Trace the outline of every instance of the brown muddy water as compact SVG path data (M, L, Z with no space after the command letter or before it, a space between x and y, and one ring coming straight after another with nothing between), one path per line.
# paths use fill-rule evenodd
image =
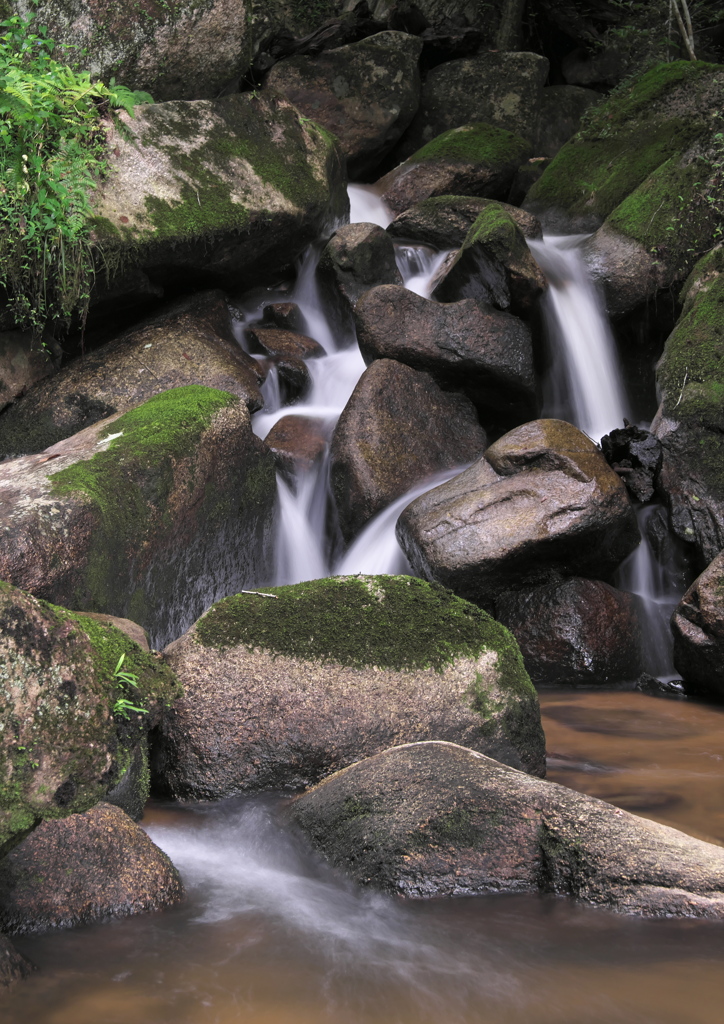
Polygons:
M41 969L0 1007L0 1019L13 1024L429 1024L720 1024L724 1016L724 924L689 920L644 920L624 917L555 897L501 896L409 903L359 890L321 864L283 824L282 801L266 797L193 807L151 806L143 824L178 865L188 890L186 903L167 912L15 941ZM724 709L624 692L549 691L540 695L549 749L551 779L724 844Z

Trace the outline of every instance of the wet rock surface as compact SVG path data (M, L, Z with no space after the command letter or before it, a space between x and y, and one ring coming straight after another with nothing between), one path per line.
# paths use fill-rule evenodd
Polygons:
M720 553L685 593L672 618L672 629L674 636L674 662L683 679L687 691L724 699L724 599L724 553Z
M569 424L556 420L538 420L512 430L488 449L484 457L453 480L434 489L411 503L398 520L397 535L413 569L425 578L437 580L468 599L488 604L506 589L550 582L551 576L586 575L606 577L639 542L639 531L624 486L590 439Z
M538 408L530 331L522 321L472 298L446 304L433 302L400 287L384 286L369 291L360 299L355 311L355 321L361 353L368 364L377 359L393 359L430 374L441 387L461 389L476 406L480 420L486 426L515 425L535 415Z
M527 671L535 684L609 686L638 678L643 670L641 654L641 634L635 597L600 581L575 578L527 590L499 595L495 603L495 615L513 634L520 645Z
M323 347L312 338L291 330L254 324L246 328L247 337L255 347L270 356L285 357L304 359L319 357L325 354Z
M258 366L239 346L233 337L229 312L224 293L212 291L195 295L123 334L118 339L78 358L53 377L38 384L0 416L0 456L12 456L39 452L109 416L127 411L169 389L199 383L236 394L253 412L262 407Z
M474 196L438 196L424 200L397 216L387 228L388 233L397 238L426 243L440 249L456 249L462 246L471 228L481 214L492 206L510 215L527 238L542 238L542 229L537 219L529 213L509 204Z
M300 472L309 471L315 463L322 459L329 441L329 430L322 420L306 416L290 414L283 417L274 425L264 441L274 456L277 468L291 477Z
M163 656L180 678L186 694L163 723L156 747L154 774L156 785L179 799L213 799L258 789L306 786L331 772L393 744L428 738L458 739L530 772L544 773L544 742L536 696L522 666L518 648L508 632L479 610L445 591L410 577L358 576L315 581L268 590L276 596L240 595L221 601L184 636L167 648Z
M463 395L442 391L430 376L389 358L374 361L361 377L335 428L331 448L331 483L343 535L349 540L375 515L428 476L467 463L481 455L486 446L486 435L479 423L472 403Z
M8 934L24 934L74 926L108 918L125 916L161 909L182 899L184 892L178 873L169 859L120 808L102 803L81 814L75 814L60 821L46 821L0 862L0 923Z
M724 850L668 827L636 816L597 799L527 775L452 743L424 742L392 748L335 774L295 800L289 814L327 859L363 885L414 898L501 892L541 891L569 895L622 913L661 917L724 917Z
M394 245L389 235L378 224L354 223L338 229L323 251L318 268L318 274L321 282L332 295L332 301L341 302L349 309L353 308L362 294L375 286L385 284L402 285L402 277L396 263Z
M0 988L8 988L29 975L34 969L33 965L17 951L7 937L0 934Z

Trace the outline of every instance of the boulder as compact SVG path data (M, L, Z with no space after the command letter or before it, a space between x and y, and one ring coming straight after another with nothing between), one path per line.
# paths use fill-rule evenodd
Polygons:
M40 4L39 20L55 43L74 47L74 56L92 76L107 81L112 77L132 88L151 92L156 100L183 99L192 100L216 97L228 83L245 72L251 62L253 3L249 0L198 0L144 5L125 17L112 0L95 0L91 6L74 0L55 0ZM24 17L36 9L31 0L11 0L5 7Z
M101 803L84 813L73 814L60 821L45 821L0 862L0 923L8 934L25 934L75 926L112 917L126 916L163 908L181 900L185 892L178 873L167 856L151 841L146 832L117 807Z
M535 142L536 153L540 156L554 157L580 128L582 119L587 110L603 100L603 94L574 84L548 86L542 90L542 98Z
M258 324L253 324L246 328L247 338L257 350L270 356L287 357L303 359L319 357L326 354L324 348L312 338L292 330Z
M437 303L400 287L383 286L367 292L360 300L355 310L355 322L361 352L368 366L374 359L393 359L430 374L440 387L461 390L476 406L480 420L486 428L503 427L507 429L536 415L538 408L530 331L522 321L507 313L498 311L473 298L447 304Z
M263 324L294 331L302 332L306 331L306 320L299 306L293 302L277 302L268 304L263 307Z
M443 392L429 375L387 358L373 361L361 377L338 421L331 444L331 483L343 536L350 541L371 518L428 476L467 463L481 455L486 446L486 434L478 422L474 407L463 395Z
M154 779L157 789L179 799L216 799L248 791L306 786L333 772L395 743L434 738L462 741L529 772L544 775L544 742L536 694L524 671L518 649L509 633L483 612L434 585L406 576L354 576L312 581L264 591L272 596L241 594L218 602L188 633L165 649L164 659L178 673L185 694L164 721L154 746Z
M601 446L605 458L623 480L633 500L643 503L651 500L654 496L656 477L661 467L662 459L661 444L650 431L636 426L629 425L623 428L617 428L601 439Z
M40 453L0 463L0 577L41 597L71 607L129 617L149 631L152 646L159 647L182 632L214 599L253 583L268 571L270 554L268 546L275 495L273 456L252 432L247 407L233 394L196 385L166 391L128 412L105 419Z
M384 31L352 44L325 51L315 56L295 56L276 64L267 77L265 87L284 94L302 114L336 136L347 162L349 176L353 180L374 170L384 155L393 147L410 123L417 109L420 95L420 81L417 63L422 47L420 39L402 32Z
M425 243L440 250L461 248L473 225L484 211L492 207L502 210L511 216L526 238L542 238L542 227L534 216L516 207L493 200L472 196L457 196L451 195L428 198L400 214L387 228L387 232L395 238Z
M274 456L278 470L286 474L290 478L295 476L300 472L307 472L324 457L329 441L329 430L324 420L300 415L285 415L276 422L265 438L265 442Z
M657 479L657 489L668 507L671 530L695 552L699 572L724 548L724 416L721 396L724 388L724 250L721 246L714 249L696 265L681 294L684 305L680 318L668 339L657 368L657 384L662 403L650 429L661 444L661 466Z
M671 622L674 639L674 660L676 669L681 675L687 692L720 699L724 698L724 552L721 552L711 563L686 592L674 613Z
M318 277L331 295L332 301L343 306L347 313L355 307L360 296L371 288L382 284L403 285L402 277L396 263L394 244L389 234L377 224L355 223L338 228L321 254L317 272Z
M152 397L170 389L199 383L235 394L254 412L262 407L263 401L259 387L260 379L257 363L241 350L232 333L230 316L224 295L216 290L185 300L122 335L114 341L76 359L54 376L36 385L0 416L0 457L37 453L101 420L137 407Z
M469 195L495 199L506 199L517 168L531 155L531 147L523 138L511 132L488 124L476 123L453 129L442 134L412 154L408 159L379 180L375 187L385 203L397 215L429 197L447 195Z
M94 239L109 263L141 268L154 284L172 287L176 292L210 286L241 290L274 278L348 210L343 166L332 137L310 121L305 121L286 99L270 91L261 95L249 93L227 95L215 100L179 101L138 106L132 119L123 113L109 130L110 171L93 193L91 225Z
M598 580L572 578L532 589L500 594L495 603L495 615L514 635L520 646L526 668L535 685L556 685L610 686L625 680L636 680L643 671L641 652L641 633L635 597Z
M29 975L35 969L33 965L15 949L11 942L4 935L0 934L0 988L8 988Z
M513 217L501 205L485 208L471 227L454 259L445 269L444 275L433 291L433 297L443 302L452 302L464 298L477 298L520 316L530 316L546 287L545 277L532 256L524 235Z
M180 694L172 672L116 628L43 602L3 582L0 586L0 790L0 857L44 819L59 818L88 809L108 794L126 774L148 729L158 724L162 709ZM115 674L122 656L122 671L136 678L133 687ZM124 710L123 701L145 709L144 713Z
M446 742L423 742L391 748L332 776L292 802L289 814L327 858L359 884L414 898L505 892L547 892L570 896L624 913L658 917L724 918L724 850L654 821L645 820L602 801L501 765L480 753Z
M416 574L442 583L467 598L490 606L503 591L548 583L562 576L607 577L638 544L639 536L635 515L622 482L605 461L596 445L578 429L560 420L537 420L510 431L487 450L485 457L451 481L428 492L408 505L398 521L397 536Z
M429 72L423 88L419 110L395 153L400 158L407 157L442 133L475 122L484 122L522 137L530 143L534 143L542 101L543 87L549 68L547 59L537 54L521 52L493 52L443 63Z
M56 372L59 360L54 356L50 348L42 344L34 343L31 332L5 331L0 333L0 412L10 403L26 392L32 385Z

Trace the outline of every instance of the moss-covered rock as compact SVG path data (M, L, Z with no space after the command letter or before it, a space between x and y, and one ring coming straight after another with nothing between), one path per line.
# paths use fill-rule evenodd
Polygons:
M395 238L426 243L440 249L457 249L463 244L470 230L480 215L492 206L501 209L510 215L527 238L542 238L542 228L534 216L518 208L501 202L480 197L445 195L425 199L401 214L388 226L387 231Z
M173 672L157 658L148 654L118 629L44 602L4 583L0 585L0 855L43 820L87 810L105 796L127 772L139 744L145 743L146 730L158 723L162 712L181 693ZM122 656L122 670L135 678L135 686L114 675ZM119 700L143 709L143 713L124 709Z
M133 119L121 114L122 124L109 130L110 173L93 195L93 233L111 261L142 266L154 282L171 284L176 290L186 281L197 290L200 282L236 288L265 281L293 262L303 249L348 209L342 163L332 136L312 122L302 118L287 99L271 91L262 95L251 93L229 95L213 101L173 102L139 106Z
M724 552L721 552L711 563L687 591L677 607L671 622L674 639L674 657L676 668L681 674L687 691L724 701Z
M505 199L518 166L532 155L532 149L527 141L514 133L487 123L473 123L444 132L415 152L403 163L379 180L375 187L389 207L398 214L429 197L447 195L470 195L496 199Z
M216 798L247 790L303 786L388 745L423 738L463 739L476 749L494 752L499 759L538 774L544 774L544 743L536 697L510 633L483 612L440 587L409 577L338 577L270 589L263 594L240 594L217 603L186 635L168 647L163 656L178 674L186 693L163 726L155 750L154 777L158 786L179 798Z
M252 433L247 407L232 394L196 385L166 391L131 411L105 420L39 454L6 461L0 465L0 489L3 495L0 576L35 594L68 606L129 617L147 629L155 647L178 635L215 599L253 583L266 574L269 556L268 544L275 494L273 456Z

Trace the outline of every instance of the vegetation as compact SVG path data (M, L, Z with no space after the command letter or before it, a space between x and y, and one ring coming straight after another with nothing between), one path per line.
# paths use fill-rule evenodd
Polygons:
M70 47L56 47L44 27L36 27L34 14L25 19L16 16L0 23L0 278L14 323L39 335L50 321L67 322L75 311L83 318L87 309L97 254L89 238L90 196L96 182L107 170L105 116L111 108L122 108L132 114L136 103L153 101L148 94L132 91L111 81L110 86L91 81L89 73L74 66Z

